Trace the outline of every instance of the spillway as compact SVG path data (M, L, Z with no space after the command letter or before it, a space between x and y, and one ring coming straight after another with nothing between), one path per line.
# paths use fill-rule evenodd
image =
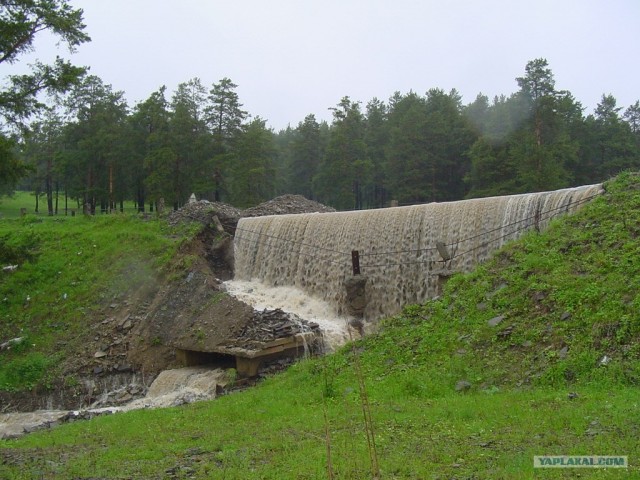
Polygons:
M361 273L367 276L365 320L373 320L396 313L405 305L422 302L437 295L439 275L444 271L469 271L507 242L534 228L544 229L553 218L573 211L603 192L601 184L554 191L361 211L288 215L242 218L238 225L234 242L236 280L258 280L267 285L296 287L331 304L338 314L346 314L346 294L344 282L352 273L352 251L358 251ZM451 257L448 261L443 261L443 251Z

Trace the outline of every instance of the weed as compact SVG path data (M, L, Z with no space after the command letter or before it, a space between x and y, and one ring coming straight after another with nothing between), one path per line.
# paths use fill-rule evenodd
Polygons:
M200 343L203 343L206 337L206 335L202 328L198 328L195 333L196 340Z
M42 380L45 375L47 369L52 363L51 359L38 352L31 352L28 354L17 358L4 364L0 370L0 388L10 391L15 391L23 388L32 389Z
M231 386L233 386L237 380L238 376L237 370L234 368L230 368L225 371L226 378L230 385Z
M211 296L211 297L207 302L209 306L212 306L217 304L221 302L224 298L228 296L229 295L225 292L220 291L222 292L217 292Z
M67 377L66 375L64 382L67 387L76 387L80 385L80 380L74 375L68 375Z

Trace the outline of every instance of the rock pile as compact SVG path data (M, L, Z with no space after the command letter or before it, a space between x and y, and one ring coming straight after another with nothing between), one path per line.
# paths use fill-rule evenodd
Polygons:
M285 312L280 309L271 310L254 311L252 318L249 322L247 322L236 338L229 342L235 346L245 348L250 348L259 347L263 344L279 339L293 336L297 334L310 333L318 335L321 332L317 323L304 320L292 313Z
M251 217L271 215L295 214L308 213L322 213L335 212L335 209L314 201L308 199L303 196L299 195L286 194L243 211L241 217Z
M201 200L184 205L181 209L170 212L168 216L168 223L173 226L190 220L197 221L206 225L214 224L214 217L217 217L220 222L228 233L234 233L238 221L241 216L241 210L227 204L220 202L210 202L205 200Z
M217 217L227 233L234 234L238 221L241 217L250 217L274 215L310 213L322 213L335 212L335 209L311 200L299 195L286 194L245 210L240 210L228 204L203 200L188 203L178 210L171 211L168 216L168 223L173 226L186 221L197 221L206 225L211 225L215 223L214 217Z

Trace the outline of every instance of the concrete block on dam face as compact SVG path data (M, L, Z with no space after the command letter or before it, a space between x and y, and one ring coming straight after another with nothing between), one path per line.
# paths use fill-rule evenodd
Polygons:
M347 305L347 310L349 314L358 317L362 317L366 308L367 303L366 292L366 286L368 279L365 275L356 275L349 277L345 280L345 284Z

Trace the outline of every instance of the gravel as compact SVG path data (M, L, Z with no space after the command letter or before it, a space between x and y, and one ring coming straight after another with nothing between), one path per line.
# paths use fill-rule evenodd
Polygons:
M286 194L245 210L240 210L231 205L220 202L211 202L204 200L189 203L177 210L171 211L168 216L168 223L173 226L188 221L195 221L208 225L214 224L214 216L218 218L225 231L233 235L240 218L274 215L312 213L322 213L335 212L335 209L298 195Z

